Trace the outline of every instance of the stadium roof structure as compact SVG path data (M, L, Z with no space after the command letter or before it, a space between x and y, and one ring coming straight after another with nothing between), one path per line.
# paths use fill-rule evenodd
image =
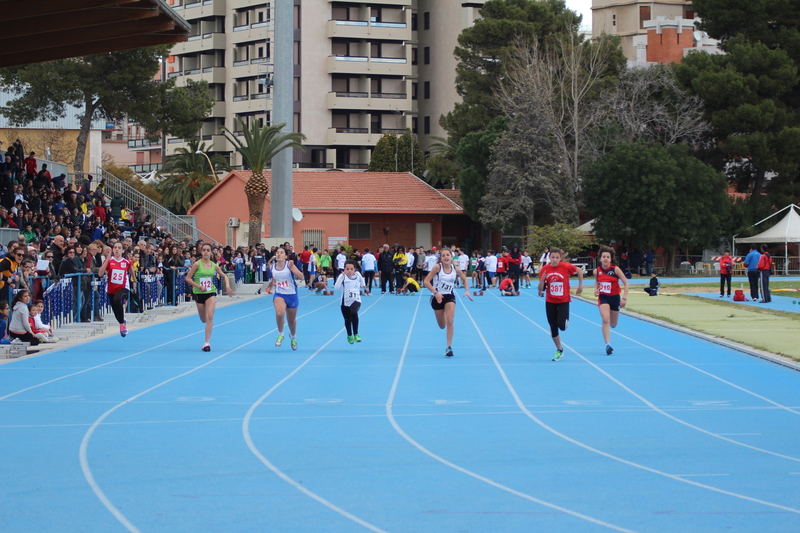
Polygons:
M162 0L39 0L35 2L18 0L0 0L0 7L4 28L0 35L0 67L10 67L54 60L187 41L191 26Z

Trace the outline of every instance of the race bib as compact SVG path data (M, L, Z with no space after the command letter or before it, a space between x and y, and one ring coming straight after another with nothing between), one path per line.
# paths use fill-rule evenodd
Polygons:
M276 285L279 288L287 288L290 286L290 282L287 280L281 280L277 282Z
M564 295L564 283L560 281L550 282L548 286L550 294L555 297L560 297Z
M449 283L440 283L439 292L446 294L449 294L453 292L453 285Z
M124 283L125 277L125 270L119 269L112 269L110 279L112 284L119 285Z
M200 289L203 292L208 292L212 290L213 286L213 278L209 277L202 277L199 279Z
M599 292L605 294L610 294L612 291L612 286L611 282L600 282L599 285Z
M360 293L359 292L349 291L348 290L347 299L352 300L353 300L357 299Z

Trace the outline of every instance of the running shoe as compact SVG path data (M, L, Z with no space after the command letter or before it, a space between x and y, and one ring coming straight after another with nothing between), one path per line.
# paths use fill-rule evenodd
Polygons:
M357 334L355 335L354 336L355 342L362 342L361 336Z
M552 360L555 361L559 361L563 356L563 349L561 350L557 350Z
M355 337L351 335L348 335L347 338L348 343L353 344L354 344L355 340Z
M298 347L297 340L295 339L291 339L291 346L292 350L297 350L297 345Z
M613 353L613 349L610 344L607 344L605 348L606 354L606 355L610 355Z
M205 352L210 352L211 350L210 346L209 344L205 344L201 349Z
M446 357L453 357L453 352L452 348L448 346L446 351L445 354Z
M283 335L279 335L275 343L275 346L278 347L282 346L283 340L284 340L284 336Z
M126 322L125 320L121 325L120 323L120 334L123 338L124 337L126 336L128 332Z

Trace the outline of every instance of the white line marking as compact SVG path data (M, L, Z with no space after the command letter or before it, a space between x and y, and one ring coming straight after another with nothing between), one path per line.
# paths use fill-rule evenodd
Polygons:
M634 391L590 360L573 348L564 343L564 346L568 347L583 360L605 376L624 390L639 400L651 409L676 422L702 433L721 440L756 451L797 462L800 462L800 458L793 457L768 450L730 439L720 434L714 433L695 425L682 420L664 411L648 400ZM725 406L730 405L726 402L722 401L687 401L697 406L713 406L720 405ZM543 331L547 332L543 327L525 315L501 300L502 304L503 303Z
M506 486L459 466L435 454L420 444L403 431L395 419L393 412L394 399L399 382L419 308L420 300L418 300L417 305L406 339L386 405L386 414L393 428L406 440L422 452L435 460L460 472L502 490L530 501L590 522L599 525L621 532L632 533L631 531L599 520L594 518L545 501L539 499Z
M10 393L4 396L0 397L0 401L4 400L12 396L46 385L93 370L107 366L127 359L185 339L204 332L204 330L200 330L190 334L135 353L118 359L66 375ZM242 316L232 320L214 325L217 327L232 323L244 318L256 315L271 309L268 306L267 308L247 315Z
M287 475L270 462L257 448L252 440L250 432L250 421L255 410L262 402L278 388L303 368L333 341L339 338L344 328L342 328L306 360L271 388L249 408L242 422L242 431L245 442L252 453L269 469L279 477L302 493L339 514L366 528L377 533L388 533L350 513L312 492ZM384 297L381 296L361 314L365 314Z
M630 466L688 484L748 501L761 504L800 515L800 510L728 491L689 480L652 468L633 462L600 450L570 437L558 431L545 423L530 412L521 400L515 389L508 378L502 366L499 362L468 309L464 306L467 314L470 318L488 352L495 363L497 369L518 406L530 419L543 428L555 435L573 444L589 451ZM519 313L525 318L549 335L549 332L523 314ZM565 347L570 347L562 342Z
M100 501L121 524L132 533L141 533L112 503L106 496L95 480L88 463L87 452L89 441L94 432L104 419L121 407L130 403L142 396L164 385L194 372L236 351L265 337L278 328L274 328L266 333L200 365L195 368L166 380L135 395L111 408L102 415L92 424L83 437L79 451L80 465L88 484ZM298 317L307 316L335 302L332 302Z

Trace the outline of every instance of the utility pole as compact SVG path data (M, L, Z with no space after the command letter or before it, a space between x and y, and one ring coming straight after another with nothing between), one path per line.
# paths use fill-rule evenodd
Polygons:
M293 68L294 16L294 2L283 0L274 2L275 9L274 26L274 52L275 56L273 86L273 124L287 123L281 133L293 132L294 122ZM270 237L289 240L292 236L292 177L293 149L285 149L272 159L272 182L271 186Z

